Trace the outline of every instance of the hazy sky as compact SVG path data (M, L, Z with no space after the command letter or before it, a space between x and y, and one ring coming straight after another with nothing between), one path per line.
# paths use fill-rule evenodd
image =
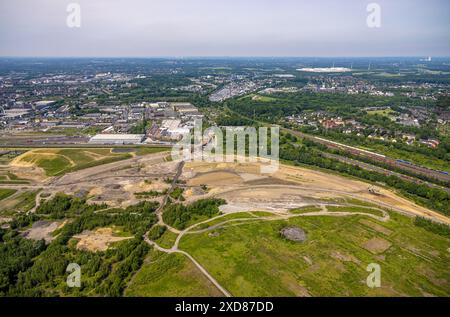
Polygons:
M450 56L450 1L446 0L297 0L52 0L0 0L0 56L227 56L429 56ZM381 28L369 28L366 23L367 16L366 5L374 1L381 6ZM66 24L67 15L66 6L72 2L81 4L81 28L69 28Z

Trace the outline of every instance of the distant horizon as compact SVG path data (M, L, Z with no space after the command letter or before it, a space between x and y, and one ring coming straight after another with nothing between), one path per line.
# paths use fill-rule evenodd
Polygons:
M281 59L331 59L336 58L334 59L371 58L375 59L392 58L423 58L430 57L434 59L450 58L450 55L435 56L431 55L410 55L388 56L390 55L382 56L281 56L283 55L275 56L237 56L203 55L181 56L55 56L33 56L29 55L23 56L4 56L0 55L0 59L12 58L15 59L65 59L93 59L97 58L110 59L203 59L219 59L223 58L228 59L272 59L276 58Z
M391 57L450 56L450 0L349 0L345 1L327 0L314 1L304 0L167 0L81 0L65 1L43 0L0 1L0 57L109 57L113 58L186 57L332 57ZM374 4L377 18L373 20L374 8L368 4Z

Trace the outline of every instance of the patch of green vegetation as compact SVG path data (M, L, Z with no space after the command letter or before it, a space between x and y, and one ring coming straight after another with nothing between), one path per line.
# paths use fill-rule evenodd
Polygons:
M428 168L450 172L450 167L448 162L444 160L433 157L428 156L421 153L402 150L396 148L392 146L387 146L380 144L372 144L368 150L383 154L393 158L400 158Z
M363 213L367 213L372 214L378 216L383 216L383 213L379 210L371 208L359 206L327 206L327 210L331 212L346 212Z
M12 185L19 184L29 184L29 181L25 180L0 180L0 184L8 184Z
M140 156L150 154L167 151L170 151L170 148L164 147L151 147L145 146L147 147L138 147L137 146L135 154Z
M424 229L429 231L443 236L450 237L450 226L441 223L437 223L422 217L416 217L414 221L414 225L424 228Z
M71 172L77 171L83 169L101 165L116 162L118 161L127 159L133 157L129 154L125 154L121 155L113 156L107 158L93 161L91 161L88 163L81 165L77 165L68 169L69 170L67 170L57 174L60 175Z
M85 212L93 212L98 210L105 209L108 207L106 204L100 204L102 205L94 204L88 205L85 199L71 196L63 194L58 194L50 200L44 202L37 208L36 213L37 214L47 215L54 219L61 219L67 217L72 217L76 215L79 215Z
M218 229L213 236L209 232L185 235L180 241L180 249L187 251L207 269L214 278L235 296L425 296L429 294L444 296L450 296L450 274L448 267L450 256L447 250L450 239L418 228L413 223L413 219L393 212L390 222L383 223L372 219L370 221L381 225L396 233L388 236L365 226L358 222L365 216L341 217L296 217L288 220L256 222ZM383 269L382 288L368 288L364 282L367 276L366 266L371 263L379 263ZM296 243L280 238L279 230L286 225L300 227L308 233L307 240L302 243ZM390 243L390 247L380 254L374 254L363 247L366 242L373 238L382 239Z
M15 180L23 180L16 175L10 171L8 171L7 174L7 176L9 179L14 181Z
M158 239L164 234L167 229L167 227L166 226L156 225L152 227L148 233L147 236L150 240L154 241Z
M253 215L253 213L247 212L238 212L240 213L235 213L227 214L212 220L205 223L200 224L193 229L194 230L199 230L209 228L220 223L224 222L229 220L247 218L256 219L258 218Z
M163 214L163 218L165 223L171 226L181 230L188 226L188 225L192 224L192 220L206 219L219 214L219 206L225 204L225 201L222 199L203 199L195 202L187 206L180 204L170 204L165 207Z
M39 241L33 241L24 239L17 235L10 233L11 234L6 234L0 230L0 255L0 297L5 296L9 288L15 281L14 279L19 272L23 271L32 264L33 258L40 254L45 248L45 244L43 240Z
M18 191L14 189L0 189L0 201L12 195Z
M352 205L356 205L360 206L369 207L380 208L377 204L368 202L361 200L353 198L344 198L346 199L338 200L336 201L339 202L344 202Z
M30 210L35 207L35 204L36 196L40 190L36 190L38 191L29 191L22 193L14 198L15 205L10 209L16 212L26 212Z
M157 191L151 190L150 191L140 192L138 192L134 193L135 197L138 198L142 199L143 198L151 198L160 196L164 194L165 193Z
M320 207L315 206L306 206L302 207L296 208L288 211L291 213L298 214L302 213L315 212L323 211L322 210Z
M79 149L71 148L69 149L39 149L25 155L21 159L26 162L32 163L39 167L43 168L47 176L57 176L83 169L113 162L133 157L128 153L111 153L111 149L107 148L91 149Z
M206 297L215 296L220 296L221 294L201 272L193 265L191 261L181 254L168 254L157 251L152 251L145 264L133 278L129 286L125 291L125 296L146 296L150 297L171 296L202 296Z
M273 216L273 213L264 211L253 211L248 213L251 215L253 215L257 217L268 217Z
M368 111L366 112L370 115L378 115L386 117L390 117L390 116L394 111L392 109L389 108L387 109L376 110Z
M158 244L158 245L164 248L170 249L174 244L178 235L175 233L169 230L166 230L160 238L154 241Z
M56 157L39 157L33 160L35 164L45 170L46 174L49 176L53 176L57 175L70 168L70 161L67 159L63 157L59 156L54 156ZM28 158L24 158L25 161L28 161Z
M5 295L10 296L120 296L133 275L140 267L150 248L143 240L142 236L147 229L156 223L157 218L154 213L159 203L144 202L108 213L96 213L91 205L79 201L72 196L62 200L58 195L46 205L47 215L57 213L72 215L72 220L59 229L55 240L44 250L39 250L40 254L30 254L31 261L15 262L7 263L11 266L5 273L12 272L10 276L6 276L0 260L0 280L8 285ZM134 235L134 238L114 243L114 247L102 252L90 252L77 249L72 237L84 231L105 227L111 227L115 236L127 236ZM68 288L66 282L67 275L66 270L68 263L77 263L84 269L81 288ZM2 239L19 234L24 227L37 220L39 215L33 214L21 214L20 222L16 218L7 233L1 235ZM20 251L9 248L4 256L13 258ZM2 248L0 243L0 254Z
M184 189L179 187L177 187L170 193L170 197L176 200L179 200L184 201L184 197L182 195L184 191Z

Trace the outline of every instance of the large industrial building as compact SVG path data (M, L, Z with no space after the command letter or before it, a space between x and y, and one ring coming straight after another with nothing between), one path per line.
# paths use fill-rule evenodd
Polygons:
M89 143L96 144L115 145L136 144L140 144L144 140L145 136L144 134L98 134L94 136L89 140Z

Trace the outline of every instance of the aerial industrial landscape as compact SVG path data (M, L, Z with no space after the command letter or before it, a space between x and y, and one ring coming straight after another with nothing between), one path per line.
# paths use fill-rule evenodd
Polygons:
M328 58L312 62L306 59L242 61L238 59L201 61L152 59L132 60L134 66L122 72L116 71L131 63L112 59L66 60L63 69L57 60L2 59L0 80L2 109L0 205L1 234L2 270L1 294L27 296L374 296L449 296L449 148L448 127L449 121L448 60L440 59L424 64L414 57L403 63L403 73L391 73L394 61L381 58L355 61L341 60L340 64L354 63L352 72L311 73L298 66L330 64ZM261 163L249 160L218 161L173 159L172 147L194 130L196 120L202 120L204 128L216 127L224 131L231 126L261 127L274 124L280 128L279 153L280 165L274 173L261 173ZM385 272L381 287L366 287L366 265L377 262ZM69 263L79 263L83 274L80 287L68 287L66 268ZM43 62L46 68L25 74L21 69ZM205 148L215 142L206 132L200 145ZM423 68L434 72L423 82ZM406 261L410 269L408 276L403 272ZM198 90L184 89L194 82ZM206 71L196 65L210 65ZM364 68L370 61L371 71ZM263 64L261 70L252 64Z
M361 31L350 20L341 22L349 39L333 29L326 34L314 20L325 19L314 10L300 15L316 27L305 28L311 36L295 38L289 9L300 5L286 0L286 8L273 7L270 1L254 8L254 16L244 23L240 11L192 0L196 9L174 0L181 9L165 8L175 15L168 20L153 3L154 21L142 17L150 4L128 5L98 0L68 7L67 27L51 29L61 21L50 19L33 25L26 19L10 20L23 9L4 2L0 8L0 25L11 23L16 38L0 31L0 245L0 297L102 297L195 298L198 305L210 303L212 297L257 298L255 310L267 311L281 309L274 297L450 297L450 42L434 46L437 37L448 38L450 25L440 16L449 6L436 0L429 7L417 4L411 12L427 19L385 23L374 30L363 5L362 11ZM404 32L405 26L429 37L423 41L391 37L395 30ZM217 307L190 306L184 302L170 302L170 310L206 312ZM28 8L25 17L46 9L49 18L65 4ZM388 14L399 13L397 5L382 3ZM29 33L50 32L42 43ZM71 21L72 13L82 8L83 19ZM106 6L105 15L97 21L97 10ZM375 44L359 36L369 31ZM129 23L116 26L123 13ZM233 15L241 17L222 29ZM239 310L250 309L239 300ZM197 14L206 17L200 26ZM206 18L208 9L217 14ZM334 36L346 43L337 45ZM333 2L328 9L340 7Z

